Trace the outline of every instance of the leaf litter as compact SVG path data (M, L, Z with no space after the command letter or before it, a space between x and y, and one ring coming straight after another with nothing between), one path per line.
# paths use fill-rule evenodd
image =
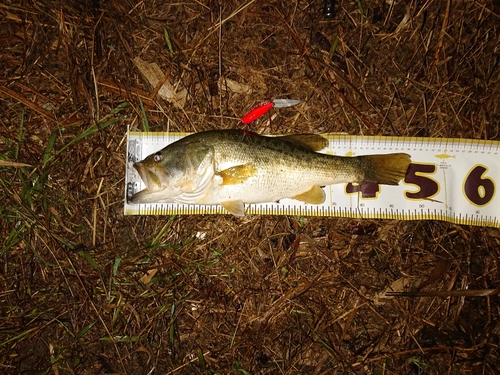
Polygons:
M239 118L265 98L302 99L298 107L273 109L247 128L265 134L345 132L349 134L471 138L498 140L500 116L499 9L497 2L336 1L334 18L322 18L323 2L247 1L122 2L118 1L36 2L7 1L0 6L0 98L0 180L1 282L0 361L1 373L152 374L234 373L255 374L378 374L499 373L498 251L500 240L498 229L462 226L434 221L355 220L334 218L194 216L124 217L122 213L126 126L141 130L189 132L240 127Z

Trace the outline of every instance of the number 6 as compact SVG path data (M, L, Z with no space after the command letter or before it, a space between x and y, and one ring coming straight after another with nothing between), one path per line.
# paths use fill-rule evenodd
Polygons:
M489 204L495 194L495 184L493 180L483 176L488 170L488 168L482 165L476 165L468 173L463 186L463 192L468 201L475 206L484 206Z

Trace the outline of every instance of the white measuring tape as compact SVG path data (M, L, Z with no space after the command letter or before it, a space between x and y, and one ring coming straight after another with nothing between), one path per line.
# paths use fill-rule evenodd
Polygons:
M410 153L412 161L405 178L398 186L339 184L325 187L326 201L318 206L291 199L283 199L277 202L247 205L246 214L324 216L351 218L370 218L412 220L427 219L448 221L459 224L500 227L500 199L496 193L496 185L500 178L499 142L463 139L384 137L354 136L334 134L325 134L331 144L321 152L345 156L401 152ZM189 205L181 204L133 204L126 202L133 194L146 188L132 164L139 161L189 133L151 133L129 132L127 139L127 155L124 214L129 215L215 214L228 213L220 206Z

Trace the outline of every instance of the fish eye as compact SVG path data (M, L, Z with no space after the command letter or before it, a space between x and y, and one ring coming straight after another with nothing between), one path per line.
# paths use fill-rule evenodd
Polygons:
M163 155L161 153L157 153L153 156L153 160L156 162L159 162L163 160Z

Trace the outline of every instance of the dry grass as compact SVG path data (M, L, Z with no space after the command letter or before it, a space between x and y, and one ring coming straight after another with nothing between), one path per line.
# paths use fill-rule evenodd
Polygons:
M150 130L194 131L238 127L238 118L263 98L289 97L306 100L299 108L276 110L250 127L261 133L341 132L356 134L500 139L500 9L497 1L338 1L334 20L323 20L320 0L294 1L103 1L5 1L0 4L0 160L27 164L0 166L0 372L7 374L189 374L193 373L242 374L500 374L499 258L500 233L497 229L460 226L439 222L401 222L326 218L197 216L193 217L126 217L122 216L126 126L144 130L146 113ZM185 92L185 103L175 105L156 94L162 85L150 86L134 64L136 57L159 66L176 92ZM438 292L425 297L384 296L383 291L399 285L415 292Z

